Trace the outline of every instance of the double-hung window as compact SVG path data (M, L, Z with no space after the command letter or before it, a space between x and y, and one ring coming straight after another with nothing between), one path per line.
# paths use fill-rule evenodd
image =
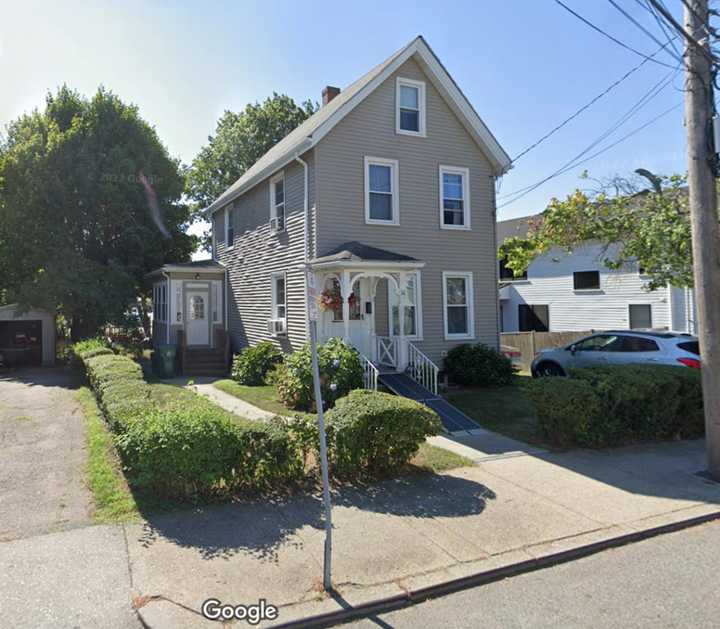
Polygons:
M287 327L286 322L286 276L284 272L272 274L271 297L271 314L270 331L274 336L278 336L286 334Z
M425 136L425 82L402 78L398 78L396 86L396 132L400 134L420 136Z
M234 245L235 225L235 211L232 202L225 210L225 223L226 249L232 249Z
M440 210L441 228L446 229L470 229L469 170L466 168L440 165L439 170Z
M399 181L397 160L369 157L365 157L365 216L367 224L385 224L395 225L399 224L398 180Z
M474 339L473 279L472 272L443 272L443 292L445 336L446 340L461 339Z
M161 322L167 322L168 312L167 300L168 296L167 287L167 282L159 282L154 285L153 306L153 315L156 321Z
M421 293L420 276L419 272L414 272L408 275L405 296L404 321L404 335L413 339L422 339L422 321L420 316L421 300ZM396 336L400 334L399 297L393 286L388 281L388 288L390 309L391 325L391 334Z
M279 173L270 180L270 208L271 230L275 232L280 232L285 230L285 182L283 173Z

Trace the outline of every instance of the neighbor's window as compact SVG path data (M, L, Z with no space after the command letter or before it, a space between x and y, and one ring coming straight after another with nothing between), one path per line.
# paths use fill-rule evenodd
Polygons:
M272 319L286 319L286 279L284 273L273 274L272 283Z
M443 272L443 281L444 311L445 339L466 339L473 338L474 331L472 273L458 272Z
M499 261L499 279L504 281L508 281L527 280L528 276L527 269L519 276L514 276L514 271L507 266L507 260L508 259L504 258Z
M647 329L652 328L652 309L650 304L631 304L629 307L629 321L631 329Z
M573 278L574 290L587 290L600 289L600 278L599 271L580 271L573 273Z
M234 244L235 220L235 213L233 204L230 204L225 211L225 225L226 247L227 249L231 249Z
M365 157L365 199L366 223L399 224L398 207L398 164L397 160L379 158Z
M425 83L408 79L398 78L396 94L396 131L403 134L425 136Z
M439 171L441 227L445 229L470 229L469 179L469 170L463 167L441 166Z
M549 329L549 309L548 305L539 305L519 304L518 309L519 332L530 331L547 332Z
M408 280L405 298L404 321L404 332L406 336L418 338L421 334L420 330L418 313L421 300L420 289L420 277L419 272L414 272L408 275ZM400 335L399 302L399 297L393 286L388 282L388 299L390 306L391 328L391 335Z
M280 173L271 179L270 184L270 208L271 224L273 231L283 231L285 228L285 187L284 174Z
M167 282L161 282L154 285L153 305L154 309L154 317L159 322L167 322Z

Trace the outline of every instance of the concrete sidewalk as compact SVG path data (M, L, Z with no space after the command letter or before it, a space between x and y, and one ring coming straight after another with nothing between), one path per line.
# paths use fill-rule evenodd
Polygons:
M262 503L231 505L154 517L145 523L126 526L132 589L143 621L150 627L191 627L211 625L198 614L203 600L212 597L229 604L256 603L260 597L281 608L277 624L338 610L386 597L407 595L418 589L651 528L720 512L720 486L695 475L704 465L704 442L694 441L631 447L607 451L540 452L524 453L505 443L506 452L484 454L478 441L477 465L437 475L407 477L365 488L345 489L333 495L334 551L333 578L338 593L332 598L321 593L323 537L320 496L303 496ZM485 450L498 449L491 443Z

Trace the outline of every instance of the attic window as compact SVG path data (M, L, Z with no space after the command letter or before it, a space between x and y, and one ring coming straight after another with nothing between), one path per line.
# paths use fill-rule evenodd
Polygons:
M574 290L596 290L600 289L600 282L599 271L579 271L573 273L573 278Z
M400 134L420 136L425 136L425 83L405 78L398 78L396 92L396 132Z

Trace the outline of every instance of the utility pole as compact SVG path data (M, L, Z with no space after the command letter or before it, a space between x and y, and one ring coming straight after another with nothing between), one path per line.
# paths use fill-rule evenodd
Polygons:
M708 466L709 473L715 480L720 480L720 233L718 222L716 182L715 174L716 158L713 143L713 88L710 45L708 0L685 0L684 21L687 35L685 43L686 79L685 115L687 128L689 207L691 219L695 293L699 340L702 362L702 375Z

